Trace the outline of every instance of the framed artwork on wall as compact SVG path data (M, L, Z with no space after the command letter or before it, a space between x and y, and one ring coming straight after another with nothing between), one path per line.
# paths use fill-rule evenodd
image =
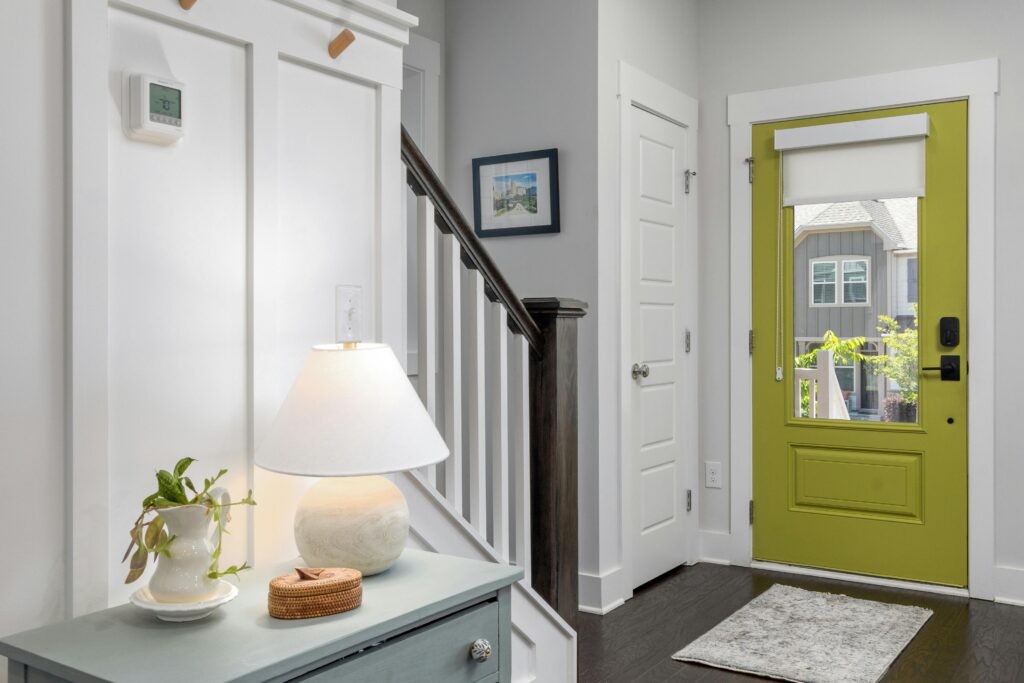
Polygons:
M558 149L548 149L473 159L474 228L477 235L482 238L500 236L524 235L560 232L558 182Z

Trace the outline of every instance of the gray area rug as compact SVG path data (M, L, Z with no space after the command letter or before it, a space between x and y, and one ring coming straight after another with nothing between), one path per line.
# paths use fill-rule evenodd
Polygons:
M674 655L673 659L800 683L876 683L932 614L929 609L857 599L842 595L809 591L782 585L775 585Z

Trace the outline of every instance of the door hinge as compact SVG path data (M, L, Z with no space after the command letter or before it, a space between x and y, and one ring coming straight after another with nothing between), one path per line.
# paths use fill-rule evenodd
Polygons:
M696 177L697 172L690 169L686 169L684 173L684 193L688 195L691 189L691 179Z
M684 335L684 350L688 355L691 351L691 331L688 329L686 329Z
M752 526L754 522L754 501L750 499L749 504L749 522Z
M686 495L686 511L691 513L692 509L692 490L687 488Z
M754 170L755 160L753 156L748 157L744 160L748 167L748 181L751 185L754 181Z
M755 337L754 330L750 329L748 332L748 351L750 355L753 355L755 347Z

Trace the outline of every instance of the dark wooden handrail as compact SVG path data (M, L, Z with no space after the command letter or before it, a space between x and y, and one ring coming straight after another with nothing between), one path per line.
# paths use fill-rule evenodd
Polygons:
M418 196L427 196L434 205L436 224L444 231L454 235L460 244L466 265L480 272L490 295L503 304L507 312L510 326L524 336L535 354L541 353L543 341L540 329L524 305L517 297L449 193L403 125L401 135L401 154L407 170L409 184Z

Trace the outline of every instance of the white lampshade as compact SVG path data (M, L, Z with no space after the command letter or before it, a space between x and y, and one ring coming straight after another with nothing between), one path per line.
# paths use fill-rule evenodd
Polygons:
M271 428L256 452L256 463L266 469L287 474L328 477L378 474L401 471L437 463L449 456L449 451L389 345L360 343L315 346L310 352Z

